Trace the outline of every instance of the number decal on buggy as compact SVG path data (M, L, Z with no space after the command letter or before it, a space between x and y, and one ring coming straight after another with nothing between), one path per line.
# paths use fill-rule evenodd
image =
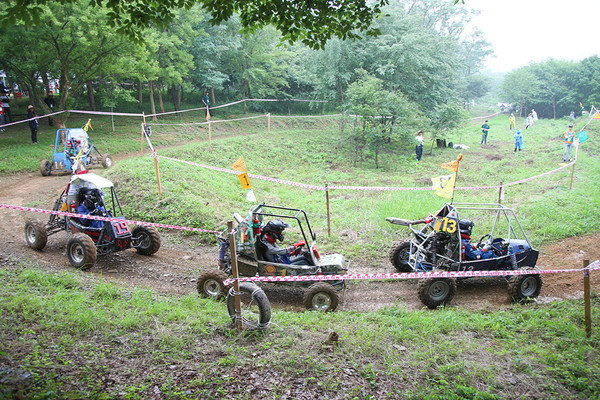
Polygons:
M117 235L121 235L129 233L128 224L123 221L116 223L115 226L117 233Z
M453 233L456 232L457 225L457 221L454 219L450 219L446 217L437 220L433 228L437 231L444 231L449 233Z

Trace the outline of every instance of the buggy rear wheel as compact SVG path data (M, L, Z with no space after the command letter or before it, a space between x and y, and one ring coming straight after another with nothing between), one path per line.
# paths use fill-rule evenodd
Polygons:
M52 163L49 161L44 159L41 161L40 168L40 172L42 176L47 176L51 175L52 167Z
M42 222L38 220L31 220L26 222L24 230L25 232L25 236L28 246L35 250L41 250L46 246L47 242L47 232Z
M435 309L439 306L448 304L454 296L457 288L456 280L452 278L431 278L427 279L420 279L418 287L418 292L419 298L424 305L431 309Z
M526 275L514 275L509 278L508 283L508 292L513 301L520 303L526 303L537 297L540 293L542 285L542 280L540 274L528 274ZM529 267L523 267L518 270L532 270L535 268Z
M106 154L101 161L103 167L105 168L109 168L113 165L113 161L111 156L110 154Z
M71 265L82 270L86 270L92 267L96 261L97 253L95 245L92 239L84 233L77 233L68 241L67 248L67 256Z
M411 239L405 239L394 244L391 249L389 253L389 259L392 264L396 269L399 273L404 273L415 272L409 262Z
M335 311L339 303L339 295L333 286L324 282L319 282L313 284L306 289L303 296L303 302L307 310L312 310L324 312L331 311Z
M135 226L132 230L132 236L133 246L137 251L139 253L145 255L151 255L157 252L161 245L161 238L156 228L149 226Z
M263 290L256 285L250 282L239 282L242 319L244 324L251 327L261 329L265 329L269 326L271 319L271 306L269 301ZM228 312L233 322L236 323L235 298L232 287L229 292L227 299L227 304Z
M210 270L202 272L200 275L197 282L197 290L201 297L217 300L227 296L226 286L222 282L228 278L225 272L218 270Z

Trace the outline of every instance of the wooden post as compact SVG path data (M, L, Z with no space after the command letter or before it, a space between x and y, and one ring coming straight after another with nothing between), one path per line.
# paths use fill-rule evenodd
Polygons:
M590 297L591 293L590 280L590 271L584 269L583 274L584 272L584 301L585 323L586 335L589 339L592 333L591 318L591 304ZM583 267L586 268L589 264L589 260L583 260Z
M574 176L575 165L575 161L572 166L572 171L571 176L569 189L571 190L572 188Z
M159 164L158 156L155 150L154 156L156 173L157 179L158 189L158 193L161 194L162 194L162 192L160 180L159 167L158 162Z
M500 182L500 186L498 196L498 204L501 204L503 188L503 182Z
M233 284L235 305L236 321L236 326L239 333L243 330L243 325L241 307L241 302L239 284L238 280L239 276L237 262L237 256L236 249L235 236L233 233L233 222L229 220L228 225L230 251L232 271L232 275L234 280Z
M328 184L326 184L325 186L326 202L327 214L327 218L328 236L332 235L331 234L330 213L330 209L329 194Z
M269 111L268 116L268 133L270 133L271 129L271 114Z
M141 158L143 156L144 140L144 131L146 124L145 114L143 111L143 121L141 129L141 145L140 154Z
M211 122L209 119L208 123L209 133L208 131L209 142L209 146L211 143Z

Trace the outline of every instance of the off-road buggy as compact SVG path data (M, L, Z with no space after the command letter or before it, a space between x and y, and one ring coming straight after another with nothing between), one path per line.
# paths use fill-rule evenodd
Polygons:
M97 221L93 224L91 219L77 218L52 214L46 224L36 219L27 221L25 225L25 236L28 246L36 250L41 250L46 246L48 236L61 231L66 231L72 234L67 242L67 257L73 266L82 269L87 269L94 265L97 256L120 251L133 247L142 255L151 255L159 250L161 243L160 237L155 227L141 226L133 226L131 230L126 222L112 182L93 173L72 175L65 189L55 202L53 210L78 213L78 207L88 197L90 192L100 194L93 199L94 209L89 215L94 215L119 218L124 221Z
M305 276L346 274L350 263L342 254L320 255L316 245L316 235L312 230L305 210L261 204L251 208L246 219L237 213L233 215L237 225L235 232L238 271L240 276L250 277L259 276ZM265 250L261 242L262 229L266 223L265 219L278 219L284 221L290 225L290 229L286 230L286 234L296 235L309 245L304 255L307 260L307 265L295 265L265 261ZM308 280L304 281L285 282L288 284L305 288L303 296L303 303L307 309L323 311L333 311L337 308L339 301L339 293L345 286L343 280L315 282ZM220 298L226 294L226 289L223 282L231 273L231 266L228 233L226 230L218 237L222 245L221 251L225 250L223 259L218 270L211 270L203 272L198 279L197 284L198 291L203 297L214 298Z
M399 272L462 271L529 270L535 269L539 252L532 247L513 210L499 204L447 203L437 212L424 219L413 221L391 217L385 219L390 223L409 227L413 234L412 238L399 241L392 246L389 255L390 261ZM483 236L474 246L478 249L485 248L493 253L493 257L487 259L465 260L459 225L459 213L462 218L494 218L490 233ZM430 278L419 281L419 296L424 305L431 308L446 304L452 300L456 290L456 280L451 278ZM539 295L542 285L540 274L506 276L509 294L516 302L524 302ZM425 225L418 230L415 225Z
M71 129L58 129L56 133L53 158L52 162L45 160L41 160L40 169L42 176L49 176L53 172L67 172L72 173L74 169L82 170L94 164L101 164L106 168L112 166L112 157L108 154L102 154L95 146L84 129L80 128L73 128ZM74 167L77 162L76 169Z

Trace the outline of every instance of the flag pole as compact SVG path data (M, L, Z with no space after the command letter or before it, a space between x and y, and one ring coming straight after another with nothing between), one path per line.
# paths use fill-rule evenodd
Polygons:
M463 156L462 153L459 153L458 157L456 161L457 161L455 174L455 178L453 184L451 201L450 204L454 203L453 202L454 195L456 183L458 175L459 163Z

